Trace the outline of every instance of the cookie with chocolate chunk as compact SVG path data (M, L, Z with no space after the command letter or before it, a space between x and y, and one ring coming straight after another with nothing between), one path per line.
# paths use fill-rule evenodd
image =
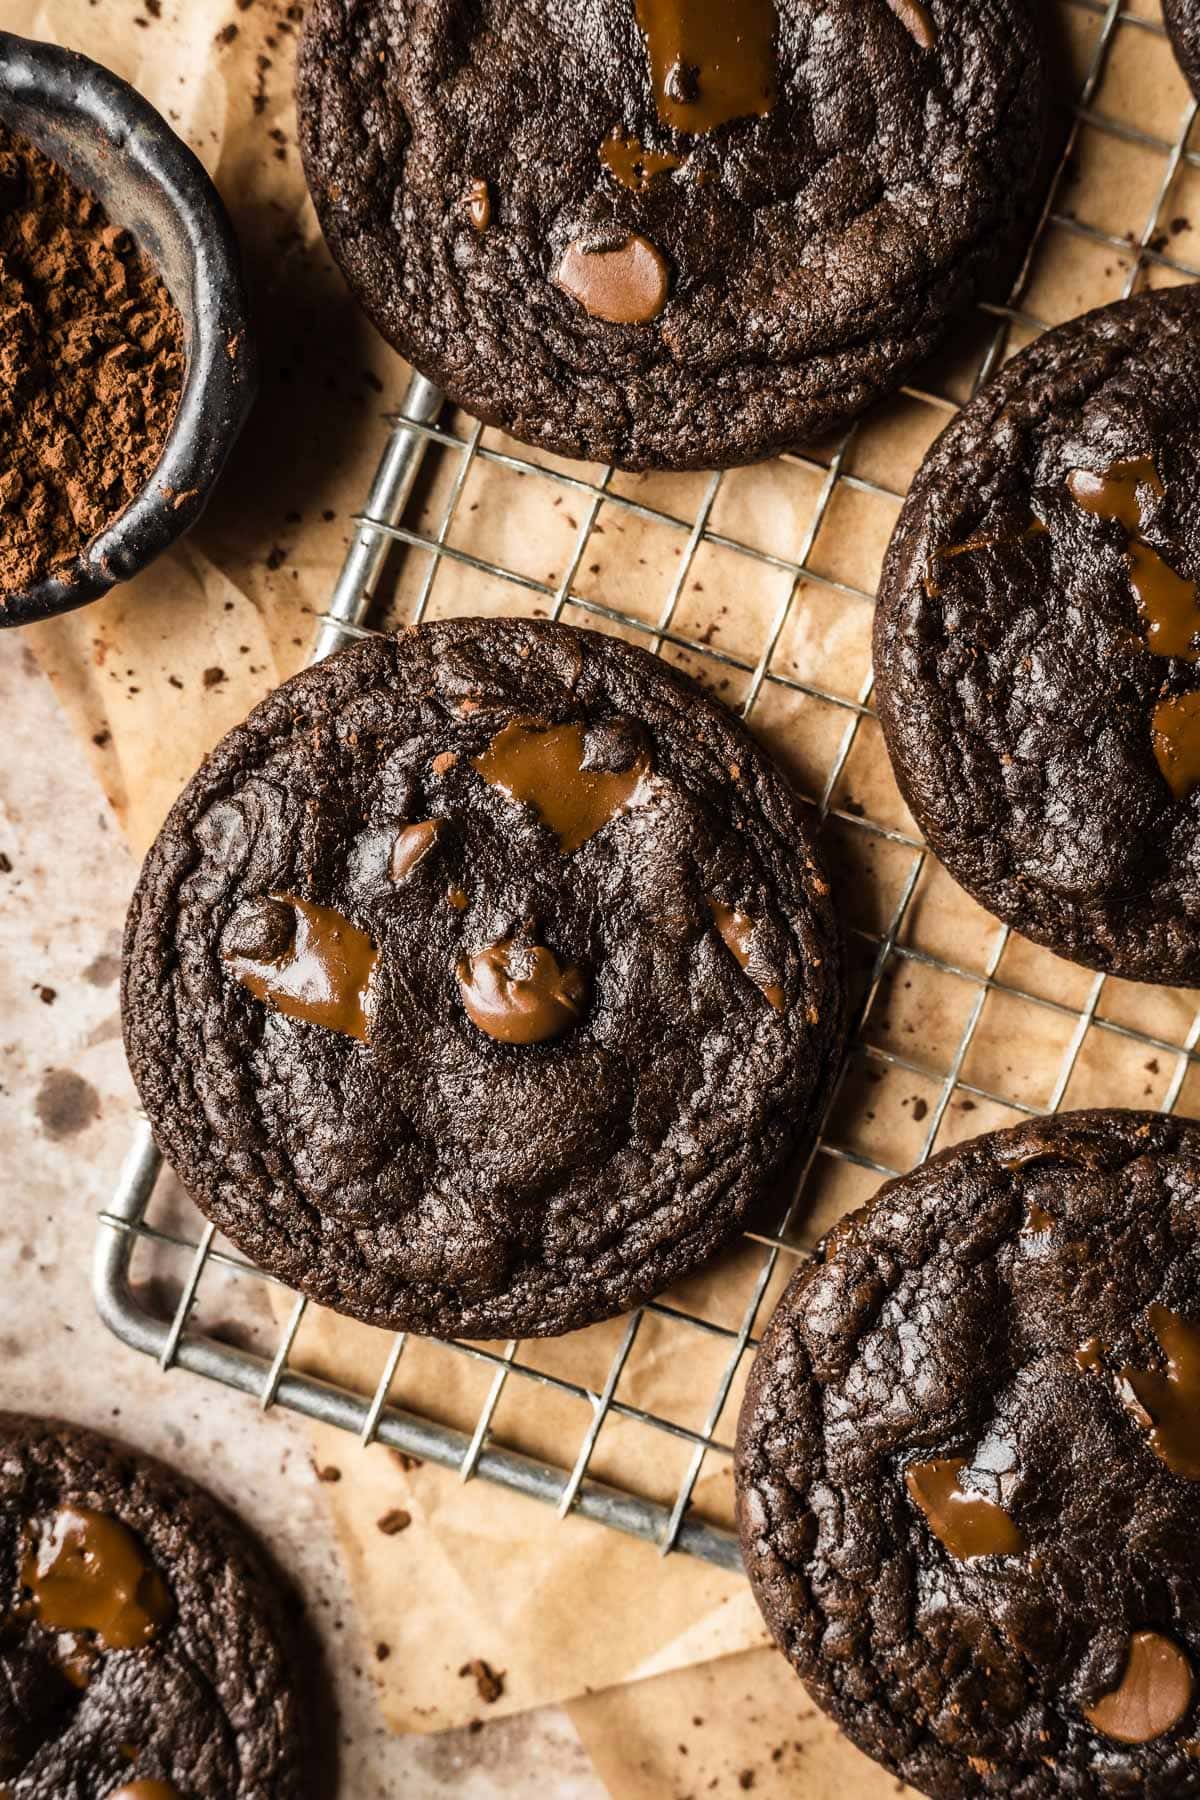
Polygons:
M546 623L502 619L441 622L362 642L282 686L218 747L178 801L147 859L129 916L123 998L129 1062L159 1143L205 1212L254 1260L321 1302L380 1325L487 1339L558 1333L640 1304L711 1256L773 1188L827 1098L842 1036L843 980L834 908L798 802L771 763L723 708L661 661L616 639Z
M1180 65L1194 93L1200 93L1200 3L1196 0L1163 0L1163 16Z
M814 1697L864 1751L935 1800L1004 1796L1006 1800L1102 1800L1132 1792L1153 1800L1200 1794L1200 1554L1195 1525L1200 1492L1200 1126L1155 1114L1096 1112L1061 1116L979 1138L886 1185L869 1206L840 1224L788 1287L755 1358L739 1427L737 1458L740 1533L749 1576L772 1631Z
M238 1526L207 1495L159 1464L74 1426L0 1414L0 1792L23 1800L300 1800L317 1792L310 1775L313 1750L291 1660L297 1622L284 1616L278 1582Z
M300 140L310 187L330 247L374 323L405 356L474 414L543 449L629 467L724 467L768 456L842 425L903 380L982 290L1010 266L1023 241L1046 163L1048 85L1036 8L1026 0L716 0L496 0L315 0L308 12L299 65Z
M1100 310L1049 333L1007 366L944 432L916 477L886 560L875 626L876 700L897 779L917 822L946 867L983 905L1020 931L1077 962L1131 979L1200 986L1200 288L1152 294Z

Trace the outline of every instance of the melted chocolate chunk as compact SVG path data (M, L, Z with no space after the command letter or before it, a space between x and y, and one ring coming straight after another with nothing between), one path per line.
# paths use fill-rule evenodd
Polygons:
M258 999L289 1018L319 1026L367 1042L369 1034L369 1002L379 955L369 937L334 909L289 896L271 896L275 903L292 910L295 931L289 949L280 957L262 958L242 955L233 947L224 951L238 981Z
M1152 743L1157 764L1177 800L1186 800L1200 783L1200 692L1162 699L1155 708L1152 719Z
M489 185L485 180L476 179L471 185L468 202L469 217L476 232L482 234L488 230L492 222L493 210Z
M547 727L534 720L516 719L507 724L473 765L481 775L513 801L533 806L546 825L557 834L563 852L573 852L639 799L650 768L648 755L640 754L626 770L612 771L585 767L586 746L584 728L577 724Z
M951 1458L910 1466L904 1478L911 1497L924 1514L934 1535L958 1560L972 1560L979 1557L1020 1555L1025 1549L1025 1536L1003 1508L979 1493L964 1489L960 1484L961 1474L971 1466L968 1458Z
M1195 662L1200 658L1196 640L1200 627L1200 610L1195 583L1176 574L1157 551L1140 541L1132 544L1129 553L1132 583L1147 630L1147 647L1157 655Z
M393 882L402 883L419 864L423 862L436 847L445 822L439 819L432 819L407 826L401 830L393 844L389 862L389 873Z
M1144 495L1161 500L1165 492L1152 456L1117 462L1101 474L1081 469L1073 470L1067 479L1067 486L1075 502L1085 511L1100 518L1120 523L1131 536L1140 532L1146 522L1147 508Z
M1151 457L1116 463L1102 475L1076 469L1067 480L1072 497L1085 511L1104 519L1119 522L1128 533L1130 577L1146 631L1147 648L1157 655L1195 661L1200 657L1195 641L1200 630L1200 610L1195 583L1182 578L1138 534L1149 525L1153 502L1165 497L1165 490Z
M738 119L769 114L777 100L776 37L778 22L773 0L636 0L637 17L646 39L656 103L663 123L685 134L707 133Z
M119 1521L87 1508L67 1506L37 1528L35 1547L29 1551L22 1566L22 1581L30 1592L37 1618L49 1631L92 1632L104 1650L134 1650L152 1642L173 1617L173 1603L164 1579L149 1561L141 1542Z
M892 10L908 30L920 48L927 50L934 48L937 42L937 30L929 8L918 0L886 0Z
M1144 1745L1163 1736L1178 1724L1191 1708L1195 1682L1190 1662L1178 1646L1158 1633L1146 1631L1134 1634L1130 1642L1128 1660L1120 1685L1084 1711L1086 1717L1104 1736L1123 1744Z
M114 1791L106 1800L186 1800L185 1796L176 1788L169 1783L155 1779L142 1779L123 1785Z
M658 152L645 149L637 137L623 132L620 127L615 127L612 133L603 141L599 152L601 161L613 176L624 186L635 192L643 192L650 188L659 177L681 167L683 159L669 152Z
M633 234L617 247L609 249L591 249L579 242L569 244L559 264L556 279L558 286L576 300L592 318L616 324L641 325L653 322L663 311L669 295L670 279L668 266L661 252L641 234Z
M785 1011L785 997L782 989L778 984L760 980L750 968L755 928L755 922L746 913L711 899L709 903L717 932L741 968L748 973L775 1011Z
M457 974L464 1008L473 1023L491 1038L513 1045L533 1045L559 1036L579 1020L586 997L586 983L580 971L572 966L562 967L552 951L545 946L520 944L506 939L468 957L458 965Z
M1124 1403L1139 1423L1149 1430L1152 1449L1176 1473L1191 1481L1200 1480L1200 1326L1187 1322L1163 1306L1155 1305L1149 1310L1149 1321L1168 1364L1165 1373L1141 1371L1127 1366L1120 1371L1119 1386Z

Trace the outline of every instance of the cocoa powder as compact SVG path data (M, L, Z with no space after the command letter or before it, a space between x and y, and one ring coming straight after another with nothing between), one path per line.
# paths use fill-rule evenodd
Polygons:
M177 407L185 371L183 322L154 266L140 253L130 233L110 221L101 203L75 186L63 170L28 141L0 124L0 604L47 575L66 575L79 552L143 488L157 463Z

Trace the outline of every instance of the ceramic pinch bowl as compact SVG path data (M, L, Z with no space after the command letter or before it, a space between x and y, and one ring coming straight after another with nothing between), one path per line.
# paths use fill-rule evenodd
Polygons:
M76 184L100 200L113 223L129 230L142 251L155 263L184 322L186 370L179 406L160 458L146 485L108 525L83 546L73 564L18 593L0 593L0 626L19 625L75 609L142 570L197 522L248 414L256 391L256 363L238 249L223 203L198 160L154 108L125 81L81 54L0 31L0 120L60 165Z

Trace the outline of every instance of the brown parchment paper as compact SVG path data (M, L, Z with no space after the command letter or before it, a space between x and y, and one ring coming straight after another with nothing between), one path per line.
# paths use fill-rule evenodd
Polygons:
M26 634L78 730L130 842L140 851L207 748L306 656L408 371L363 321L324 252L299 169L290 85L300 7L277 0L0 0L3 25L80 48L136 82L198 151L230 205L246 256L263 359L263 396L212 509L185 545L103 602ZM744 1582L520 1500L321 1429L313 1438L390 1725L401 1731L431 1731L553 1700L566 1701L603 1781L618 1800L755 1792L880 1796L897 1785L850 1749L809 1703L766 1638ZM862 703L870 694L870 605L897 504L854 483L838 486L777 642L771 636L790 594L790 572L704 540L688 569L664 652L736 705L746 697L756 660L811 691L764 682L750 723L806 793L821 794L845 736L848 714L817 695ZM1163 141L1161 149L1085 125L1055 209L1099 236L1050 225L1035 257L1024 310L1051 323L1122 294L1155 204L1169 255L1200 260L1200 178L1186 162L1159 195L1187 95L1163 38L1136 25L1159 20L1157 0L1127 0L1090 111ZM573 566L572 592L646 624L659 622L687 533L603 503L579 553L587 498L495 463L475 462L447 542L552 586ZM855 1061L830 1128L839 1145L900 1169L917 1155L977 989L917 962L892 966L863 1032L867 1045L905 1057L907 1068ZM1047 1105L1076 1020L996 993L990 995L938 1138L939 1147L1018 1117L971 1088ZM836 780L826 841L852 931L883 928L912 859L903 846L850 830L854 815L912 830L869 718ZM966 398L991 326L974 320L910 395L881 407L854 437L843 472L902 490L955 402ZM796 557L816 516L830 456L820 451L726 476L709 513L709 533L783 559ZM616 1398L700 1431L728 1344L653 1315L644 1320ZM990 967L999 929L931 862L922 874L903 941L974 972ZM390 1398L470 1431L495 1373L436 1344L409 1340ZM496 1440L569 1467L592 1415L585 1402L510 1376L491 1421ZM1065 1104L1159 1104L1174 1066L1109 1033L1089 1030L1073 1068ZM691 1446L612 1413L597 1442L590 1472L670 1504ZM390 1347L384 1336L310 1308L291 1360L369 1396ZM752 1293L761 1255L743 1246L697 1277L677 1299L688 1311L737 1329ZM448 563L429 593L429 614L548 610L545 597ZM1194 1015L1194 996L1107 983L1095 1015L1183 1042ZM531 1367L593 1390L602 1386L623 1322L520 1350ZM995 967L1002 982L1072 1008L1087 1002L1093 978L1016 939ZM708 476L614 477L612 491L689 522L706 502ZM1083 87L1103 18L1076 0L1054 0L1065 48L1064 96ZM870 1173L834 1160L820 1170L804 1241L874 1189ZM702 1465L693 1500L699 1517L731 1522L729 1461L713 1454ZM427 560L417 553L388 573L388 617L403 620L423 585ZM421 476L417 523L436 529L456 466L439 458ZM465 1666L480 1658L503 1677L503 1695L484 1702ZM742 1361L714 1436L730 1443L746 1372ZM760 1329L793 1266L784 1256L757 1313ZM630 629L569 604L564 617L604 629ZM1153 286L1181 278L1158 262L1138 277ZM1200 1084L1189 1074L1181 1105L1195 1111ZM1033 333L1018 320L1007 347L1017 350Z
M898 1796L916 1798L916 1792L851 1748L826 1717L805 1697L784 1657L774 1648L699 1663L677 1672L571 1702L568 1710L599 1776L615 1800L701 1800L701 1796L752 1793L757 1800L893 1800Z

